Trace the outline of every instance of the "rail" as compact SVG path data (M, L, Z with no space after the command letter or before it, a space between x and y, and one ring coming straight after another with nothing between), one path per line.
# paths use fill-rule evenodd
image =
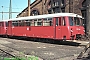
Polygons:
M15 57L15 56L1 49L0 50L1 51L13 57Z
M39 60L38 57L35 57L35 56L30 56L30 57L17 57L17 56L15 56L1 49L0 50L3 55L3 53L7 53L5 55L2 56L0 56L0 60ZM7 57L9 55L9 57ZM7 56L6 55L7 55Z
M82 59L82 58L84 54L88 49L90 46L90 41L87 45L86 44L84 48L78 56L77 59Z

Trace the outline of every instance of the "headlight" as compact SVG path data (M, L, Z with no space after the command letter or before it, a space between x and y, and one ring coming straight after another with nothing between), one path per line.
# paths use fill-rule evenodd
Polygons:
M83 30L84 32L86 31L84 30Z

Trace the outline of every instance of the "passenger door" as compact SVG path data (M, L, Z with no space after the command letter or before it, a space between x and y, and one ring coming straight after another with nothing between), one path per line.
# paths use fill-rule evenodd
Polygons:
M8 24L7 33L8 35L12 35L12 21L9 21Z
M55 24L56 34L56 39L61 39L62 34L61 33L61 27L62 29L61 24L61 17L57 17L55 20Z

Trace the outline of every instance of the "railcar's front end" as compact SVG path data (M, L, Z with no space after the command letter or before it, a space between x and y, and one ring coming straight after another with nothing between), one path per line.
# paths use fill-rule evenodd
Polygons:
M83 36L85 35L85 30L83 26L83 21L82 23L83 20L81 18L77 17L68 17L69 21L69 24L70 36L71 39L79 39Z

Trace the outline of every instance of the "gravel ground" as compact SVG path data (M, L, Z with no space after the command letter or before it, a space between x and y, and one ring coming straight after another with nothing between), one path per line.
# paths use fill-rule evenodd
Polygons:
M6 53L1 50L0 51L0 57L5 57L9 58L12 57L12 56Z
M17 50L20 52L21 52L27 55L33 55L41 58L45 60L71 60L75 59L78 55L83 49L83 47L72 46L68 45L53 44L47 43L37 42L31 41L19 40L15 39L1 38L0 39L0 44L7 47Z

